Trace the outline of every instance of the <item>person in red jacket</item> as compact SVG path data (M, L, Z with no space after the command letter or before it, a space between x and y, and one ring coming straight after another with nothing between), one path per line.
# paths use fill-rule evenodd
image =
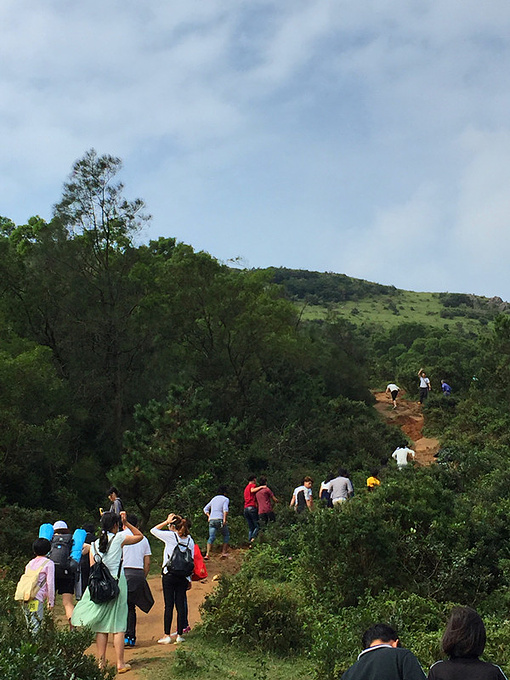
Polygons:
M260 529L258 517L258 508L255 494L260 490L267 487L264 485L257 486L255 474L248 477L248 483L244 490L244 516L247 522L249 531L249 534L248 538L251 545L256 537Z

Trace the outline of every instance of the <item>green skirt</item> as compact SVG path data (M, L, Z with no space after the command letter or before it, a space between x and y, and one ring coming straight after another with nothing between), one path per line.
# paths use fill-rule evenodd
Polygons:
M119 579L119 585L120 593L116 599L106 603L98 604L91 601L88 587L84 593L81 600L75 606L71 620L72 626L87 626L97 633L124 633L127 626L127 617L128 613L127 600L127 584L123 571Z

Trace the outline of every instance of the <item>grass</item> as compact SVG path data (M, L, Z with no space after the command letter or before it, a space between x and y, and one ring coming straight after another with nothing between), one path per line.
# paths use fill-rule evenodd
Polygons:
M457 317L453 319L441 318L440 313L444 308L437 293L424 293L400 290L391 295L384 295L324 305L306 305L302 300L295 303L302 316L302 320L333 320L337 318L343 318L359 326L376 326L383 329L388 329L399 324L407 322L416 322L443 329L479 333L483 326L479 320L466 317Z
M279 658L255 652L244 652L226 643L205 640L199 636L192 635L186 638L186 643L177 648L167 659L154 661L139 672L145 680L176 680L192 678L196 680L216 680L220 678L238 680L292 680L298 677L302 680L312 680L313 674L308 660L301 657Z

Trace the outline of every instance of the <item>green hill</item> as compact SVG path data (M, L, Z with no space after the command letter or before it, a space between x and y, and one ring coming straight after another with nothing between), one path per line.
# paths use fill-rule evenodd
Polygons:
M510 305L499 297L489 298L469 294L451 293L413 292L354 278L341 274L278 268L272 270L274 282L282 286L286 297L296 304L303 320L331 320L337 318L345 318L359 326L376 326L380 328L389 328L404 322L417 322L436 327L477 333L500 313L510 313Z

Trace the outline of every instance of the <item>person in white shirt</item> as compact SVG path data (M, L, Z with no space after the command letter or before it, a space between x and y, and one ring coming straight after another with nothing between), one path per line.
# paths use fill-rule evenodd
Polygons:
M405 444L399 448L398 446L392 454L392 458L396 460L398 468L402 469L407 466L408 462L408 455L412 455L413 459L415 458L415 451L411 449Z
M127 625L125 635L125 647L134 647L136 642L136 606L146 613L153 607L154 601L147 579L150 570L151 550L148 540L145 535L141 542L134 545L127 545L123 547L123 565L128 587L128 610ZM138 518L134 515L128 515L127 519L132 526L138 527Z
M419 401L421 405L427 399L429 391L431 390L430 381L425 372L422 368L418 371L418 376L420 380L420 392Z
M397 407L397 399L400 389L396 384L392 383L389 383L386 389L386 393L391 395L392 403L393 401L393 408L396 409Z
M290 504L290 508L294 507L297 513L302 513L305 509L312 510L313 508L313 500L312 491L313 479L307 475L304 479L302 484L294 489Z
M209 534L206 551L205 560L209 560L212 547L215 540L217 531L221 530L223 538L222 551L221 558L228 558L229 530L227 521L229 509L229 499L226 495L227 487L223 485L218 488L218 494L211 499L203 509L204 514L207 516L209 528Z
M165 544L164 550L162 576L162 582L165 606L164 613L164 636L158 640L158 644L168 644L172 643L171 629L174 605L177 612L177 634L175 642L180 643L184 642L183 632L187 624L187 616L186 593L189 586L191 571L189 577L182 574L173 573L171 565L173 553L176 548L184 553L190 552L192 557L194 553L194 542L189 533L189 525L186 519L171 512L165 520L151 529L151 533ZM163 530L166 526L170 530Z

